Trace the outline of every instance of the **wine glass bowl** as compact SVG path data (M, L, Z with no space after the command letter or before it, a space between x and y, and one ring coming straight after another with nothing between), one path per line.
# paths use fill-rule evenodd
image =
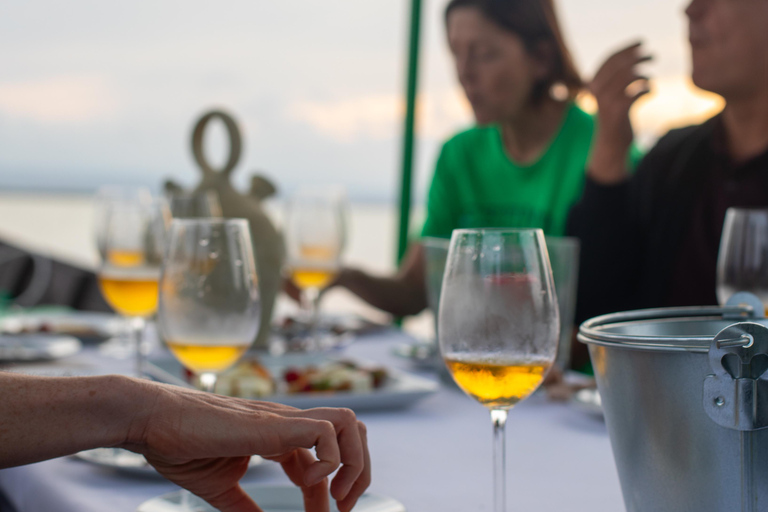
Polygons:
M495 512L505 510L504 428L507 411L536 390L555 361L559 337L559 319L558 304L543 232L537 229L468 229L453 231L441 293L438 335L441 354L456 384L468 395L490 409L496 442L495 451Z
M304 189L294 194L289 202L286 217L287 273L293 282L301 291L301 302L307 314L310 334L307 346L316 345L314 338L319 306L320 292L333 281L341 267L341 258L345 243L345 225L343 196L340 191L333 189Z
M719 304L724 305L735 292L749 292L757 296L764 304L768 306L768 209L727 208L717 262L717 296Z
M169 241L163 265L160 286L159 324L164 341L172 353L188 369L199 376L205 390L213 391L217 374L232 366L247 350L255 339L260 323L260 304L256 269L248 223L246 219L175 219L171 226Z
M140 187L127 187L111 185L101 187L98 189L94 198L94 224L96 244L101 261L106 260L106 241L109 228L110 211L117 204L130 204L149 205L152 200L152 195L148 188Z
M158 282L166 225L168 221L167 212L161 200L152 201L115 200L107 212L104 258L99 275L102 292L108 303L123 316L148 317L154 314L157 308Z

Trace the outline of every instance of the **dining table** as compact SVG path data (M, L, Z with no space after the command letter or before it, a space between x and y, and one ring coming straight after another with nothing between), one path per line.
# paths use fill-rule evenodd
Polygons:
M493 510L492 426L488 410L467 396L433 369L421 366L397 353L397 348L414 342L413 338L395 327L355 338L338 353L348 358L375 362L397 371L408 372L438 383L434 392L403 408L380 410L362 410L356 414L367 425L372 465L372 483L367 492L397 499L410 512L471 512ZM569 402L550 401L545 392L538 392L511 409L506 429L506 482L508 510L551 512L619 512L625 509L605 422L599 414L589 413ZM33 464L0 470L0 491L15 512L133 512L146 500L179 489L155 474L133 475L68 456ZM94 346L87 346L80 353L47 365L100 373L130 373L132 360L106 357ZM278 464L265 462L249 470L243 481L256 486L291 485ZM51 435L56 435L57 425L50 424ZM158 344L155 350L162 354L163 348Z

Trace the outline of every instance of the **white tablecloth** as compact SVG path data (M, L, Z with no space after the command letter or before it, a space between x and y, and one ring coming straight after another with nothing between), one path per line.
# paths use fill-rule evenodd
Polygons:
M442 386L439 392L405 410L362 413L358 415L368 426L373 468L372 492L393 497L404 503L409 512L475 512L492 510L492 429L488 412L453 386ZM566 404L549 403L542 395L535 395L511 411L507 427L507 489L509 510L567 512L615 512L624 510L622 498L605 425L602 421ZM162 479L126 476L70 458L63 458L0 471L0 488L19 512L133 512L142 501L176 489ZM389 331L359 339L347 351L350 356L377 360L388 365L409 369L409 363L391 356L392 347L409 339L400 333ZM287 484L288 480L276 465L269 463L252 470L246 480L268 484ZM87 365L93 359L85 354L77 356Z

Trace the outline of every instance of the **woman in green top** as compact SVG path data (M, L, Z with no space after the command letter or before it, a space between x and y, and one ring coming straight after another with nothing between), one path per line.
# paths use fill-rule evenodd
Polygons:
M459 80L473 110L478 125L455 136L442 147L428 196L426 221L422 231L423 236L449 238L453 229L472 227L537 227L552 235L563 235L569 208L580 198L596 122L572 102L582 88L582 82L564 42L556 17L552 0L451 0L445 11L447 36ZM416 314L426 307L424 249L417 243L411 246L398 273L393 277L374 277L354 268L342 271L337 282L376 307L396 315ZM627 50L622 66L606 64L599 74L607 75L610 92L626 97L624 89L635 80L634 65L643 60L636 45ZM595 155L603 154L598 136Z

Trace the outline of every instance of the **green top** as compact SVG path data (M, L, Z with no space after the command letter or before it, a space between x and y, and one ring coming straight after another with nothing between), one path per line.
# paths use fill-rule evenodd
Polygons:
M595 125L594 118L575 105L571 105L568 109L561 127L549 147L539 159L531 164L521 165L511 160L504 149L500 128L495 125L475 127L458 134L444 144L438 160L428 196L426 219L421 236L449 238L453 229L489 227L542 228L547 235L561 236L565 234L567 215L572 205L579 200L584 186L586 165L590 151Z

